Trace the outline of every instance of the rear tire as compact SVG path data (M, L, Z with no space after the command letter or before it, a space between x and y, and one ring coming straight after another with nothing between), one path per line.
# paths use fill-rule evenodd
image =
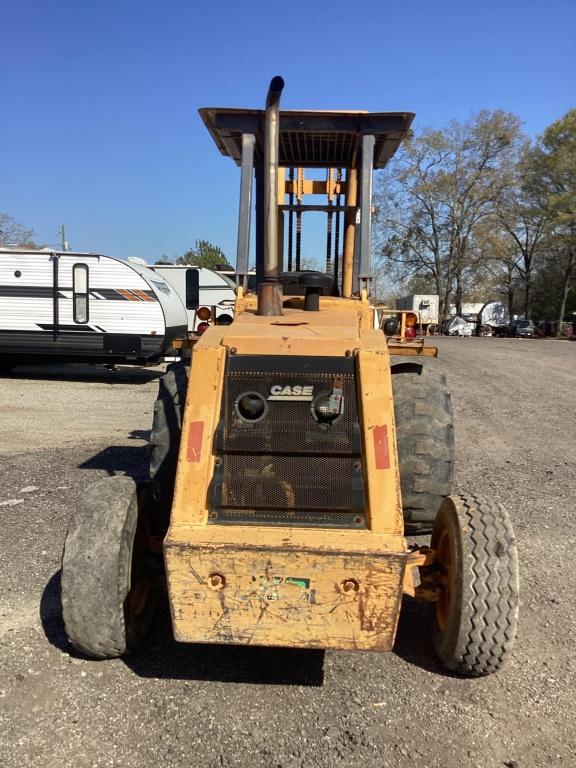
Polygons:
M158 394L154 407L153 423L150 438L151 451L150 464L150 477L152 481L154 497L157 508L165 517L169 518L174 492L175 481L182 426L182 422L188 383L188 375L186 367L182 361L170 365L165 374L160 380Z
M422 534L431 532L438 510L444 498L452 492L454 456L454 435L451 399L444 375L428 370L420 365L403 363L392 366L392 381L401 488L406 533Z
M158 587L153 583L154 569L150 575L146 552L147 532L140 501L142 496L134 480L126 475L101 479L87 488L70 523L65 541L62 565L62 609L66 632L71 643L77 650L99 659L119 657L135 649L147 633L153 618L158 596Z
M474 677L490 674L498 670L509 655L515 639L518 615L519 589L518 558L513 529L507 511L499 504L477 496L454 496L446 499L440 509L434 526L431 547L436 553L435 568L443 585L439 601L433 606L432 637L436 653L445 666L463 675Z

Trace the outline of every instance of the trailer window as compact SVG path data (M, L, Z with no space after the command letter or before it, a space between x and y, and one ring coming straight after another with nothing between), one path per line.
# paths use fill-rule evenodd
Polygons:
M186 270L186 309L194 310L199 307L199 269L191 268Z
M73 267L73 318L76 323L83 324L87 323L89 318L89 308L88 299L89 295L88 278L88 266L83 264L75 264Z

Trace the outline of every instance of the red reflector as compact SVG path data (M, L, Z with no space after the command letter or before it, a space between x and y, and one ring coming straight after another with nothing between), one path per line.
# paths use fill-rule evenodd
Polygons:
M188 433L187 460L193 462L199 462L201 453L204 423L200 421L190 422Z
M390 469L389 443L388 442L387 425L374 426L373 433L374 439L375 459L376 469Z
M405 330L405 337L408 338L415 338L416 336L416 331L414 327L407 327Z
M210 327L210 324L206 322L200 322L197 328L197 333L201 335L202 334Z

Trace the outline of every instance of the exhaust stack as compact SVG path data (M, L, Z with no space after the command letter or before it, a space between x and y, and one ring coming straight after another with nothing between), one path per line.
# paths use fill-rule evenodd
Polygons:
M279 111L280 99L284 84L282 77L276 76L271 80L266 100L264 162L264 261L263 278L258 287L258 301L257 314L265 316L282 316L282 288L280 280L280 272L278 238L278 177L279 155Z

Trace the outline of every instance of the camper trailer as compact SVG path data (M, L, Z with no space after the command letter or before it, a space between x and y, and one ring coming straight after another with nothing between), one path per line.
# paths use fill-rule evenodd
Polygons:
M410 295L396 299L395 305L397 310L414 311L418 313L420 324L425 334L431 326L437 326L439 322L439 295Z
M0 252L0 368L6 370L18 364L55 361L62 362L117 363L149 364L158 361L172 345L174 339L185 337L187 329L186 311L177 293L164 279L137 260L127 262L112 257L89 253L60 252L52 250L23 250L3 248Z
M151 269L169 283L179 295L185 306L188 318L188 331L192 333L202 333L208 325L208 320L224 325L231 323L234 315L235 291L235 285L228 275L205 268L185 265L154 265Z

